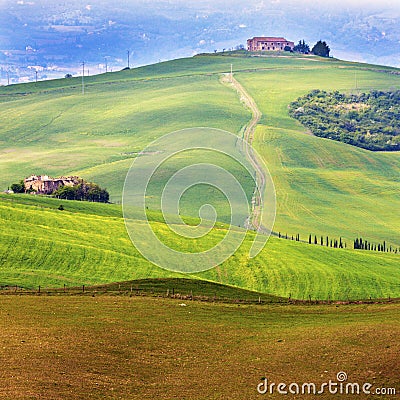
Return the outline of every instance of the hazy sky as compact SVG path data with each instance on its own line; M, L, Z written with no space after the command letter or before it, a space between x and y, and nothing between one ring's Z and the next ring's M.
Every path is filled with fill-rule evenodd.
M0 66L4 69L26 68L40 66L47 68L47 76L51 72L48 68L59 69L61 73L85 60L91 64L92 71L102 71L105 57L116 68L124 67L127 49L132 49L132 59L136 66L173 58L188 56L198 53L232 48L240 44L246 44L247 39L254 36L283 36L296 42L304 38L311 46L319 39L326 40L331 48L333 56L350 60L400 66L400 0L145 0L0 0ZM6 79L3 71L0 81Z

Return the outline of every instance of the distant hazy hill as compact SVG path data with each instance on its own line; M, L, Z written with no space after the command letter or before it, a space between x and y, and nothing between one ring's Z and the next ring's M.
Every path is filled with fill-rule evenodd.
M372 5L359 0L355 6L351 0L343 7L335 7L330 1L317 5L308 2L286 1L284 8L280 1L231 1L229 9L223 1L166 1L121 0L114 2L99 0L94 3L75 0L64 2L3 0L0 6L0 63L3 67L2 82L6 82L6 68L13 79L34 79L33 71L21 69L17 71L13 66L26 67L30 66L51 67L50 70L39 71L39 79L54 74L51 69L56 66L59 75L79 71L81 61L85 61L92 73L105 71L106 58L109 70L124 67L127 63L127 49L131 51L131 63L137 65L191 55L195 53L227 49L246 42L247 38L256 35L283 35L292 40L304 39L312 44L321 38L329 42L334 56L396 66L400 64L400 11L398 7L381 2Z

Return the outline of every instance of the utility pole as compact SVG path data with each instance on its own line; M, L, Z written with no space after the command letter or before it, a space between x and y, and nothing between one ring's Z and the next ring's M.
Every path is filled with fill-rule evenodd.
M108 70L107 57L105 57L105 71L107 74Z
M38 77L38 72L39 71L35 70L35 82L37 85Z
M231 64L231 65L230 80L232 84L233 81L233 64Z
M130 67L130 52L131 51L127 50L127 54L128 64L128 70Z
M82 94L83 96L85 92L84 85L84 72L85 62L82 62Z
M9 87L10 84L9 71L7 68L7 84Z

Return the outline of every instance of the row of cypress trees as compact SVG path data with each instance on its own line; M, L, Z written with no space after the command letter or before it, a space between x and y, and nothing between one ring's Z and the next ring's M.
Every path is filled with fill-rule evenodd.
M363 250L396 253L394 254L400 253L400 248L393 247L392 245L387 245L386 241L377 244L360 238L356 238L353 244L353 248L359 250ZM318 237L315 235L309 234L308 243L311 244L329 247L334 248L347 248L347 244L342 238L336 239L322 236ZM300 234L293 235L283 234L282 235L279 231L278 236L280 238L300 242Z
M339 240L330 238L327 235L324 239L324 236L321 236L319 240L318 239L316 235L314 235L314 239L310 233L308 240L308 243L318 245L335 248L347 248L347 245L340 236Z

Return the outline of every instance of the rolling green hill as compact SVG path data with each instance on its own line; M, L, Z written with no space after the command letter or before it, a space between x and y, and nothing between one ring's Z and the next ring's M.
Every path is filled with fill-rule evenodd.
M254 145L263 157L273 177L277 193L278 208L275 230L292 234L300 233L303 235L314 234L343 236L350 240L358 235L374 241L386 240L394 244L399 243L400 213L395 211L400 209L400 153L373 152L309 135L301 124L288 116L288 105L292 100L315 89L351 92L355 90L355 74L357 70L357 83L359 90L366 91L378 88L387 90L400 87L400 75L389 74L379 67L345 64L338 62L319 64L309 62L313 65L309 69L301 68L283 72L271 71L258 71L235 74L237 78L254 98L263 114L261 122L257 128Z
M58 211L59 200L36 196L14 195L0 195L0 221L2 228L0 235L0 285L17 284L24 287L45 287L86 285L146 278L183 276L156 267L145 260L132 245L126 232L120 206L71 201L62 201L65 211ZM236 254L219 267L190 277L199 278L278 296L307 299L310 294L313 299L355 299L371 297L400 297L400 271L398 267L399 255L384 254L346 249L334 249L281 239L271 238L259 256L251 260L247 257L250 241L246 241ZM215 229L207 239L206 245L221 238L224 229ZM151 217L156 232L165 233L165 226L155 215Z
M255 100L263 115L254 137L254 144L271 172L277 192L277 213L274 231L291 234L300 233L303 240L311 234L344 238L348 244L357 236L398 246L400 229L400 153L375 153L309 135L300 124L288 115L287 104L313 89L344 91L400 88L399 70L384 67L307 57L248 57L242 54L222 55L206 55L86 78L86 93L81 95L80 79L66 79L0 88L0 184L3 188L29 174L69 175L76 174L107 188L115 202L120 202L126 173L138 152L155 139L177 129L202 126L224 129L240 135L250 115L235 91L220 82L221 73L228 72L232 63L236 78ZM64 202L66 212L57 211L60 201L29 196L1 196L0 284L40 285L95 284L152 277L168 277L176 275L152 266L134 249L124 228L120 206ZM299 298L351 298L400 296L399 255L326 248L272 238L258 258L249 260L245 254L250 242L245 242L240 251L219 267L196 277L280 296ZM196 218L200 197L195 192L185 203L184 213ZM154 210L154 225L159 232L165 232L165 225ZM208 240L212 242L223 234L223 229L216 229Z

